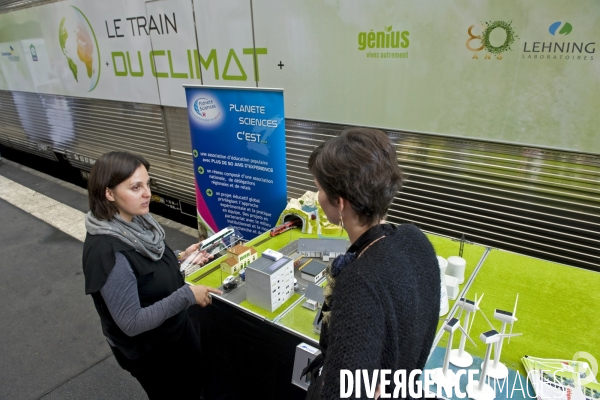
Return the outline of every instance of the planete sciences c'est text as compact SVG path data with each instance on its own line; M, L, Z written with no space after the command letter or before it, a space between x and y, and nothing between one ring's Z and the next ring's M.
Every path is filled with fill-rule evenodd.
M241 116L238 118L240 125L257 126L261 127L274 128L278 128L278 120L272 119L259 118L266 113L265 106L229 104L229 111L232 112L252 114L257 114L257 118L251 117L243 117ZM245 140L251 142L265 143L260 138L261 134L242 131L236 132L237 140Z

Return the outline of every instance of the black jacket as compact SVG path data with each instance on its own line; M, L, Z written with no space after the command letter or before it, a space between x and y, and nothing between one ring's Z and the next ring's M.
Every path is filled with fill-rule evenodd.
M162 259L154 261L138 253L130 246L116 238L105 235L93 235L87 234L84 244L83 257L83 269L85 277L86 294L91 294L97 311L100 317L103 332L115 345L121 352L131 359L137 358L142 354L150 350L155 343L163 341L175 341L179 338L186 324L187 312L183 310L165 321L158 327L135 336L131 337L122 332L113 319L101 295L100 290L104 285L115 264L115 253L120 252L127 258L136 277L138 283L137 287L141 307L147 307L167 297L185 284L173 251L166 245Z
M340 398L340 369L346 369L353 372L359 369L368 371L388 369L393 373L398 370L407 370L407 377L413 369L423 369L432 346L438 323L440 304L440 273L435 251L426 236L414 225L404 225L396 226L388 224L370 228L380 233L369 230L355 242L349 251L358 253L369 245L364 237L386 236L367 248L361 256L343 268L336 278L331 298L329 323L324 323L320 342L324 358L320 389L316 395L322 399ZM364 385L360 396L366 398ZM388 386L387 392L393 391L393 386Z

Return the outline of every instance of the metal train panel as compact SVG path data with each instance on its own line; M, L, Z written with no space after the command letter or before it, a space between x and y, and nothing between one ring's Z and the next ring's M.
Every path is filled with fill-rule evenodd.
M397 131L387 131L396 144L399 162L407 174L406 184L390 208L389 219L393 222L411 222L427 230L455 237L465 234L469 240L594 269L600 264L600 188L600 156ZM190 204L195 204L193 175L186 113L184 109L75 98L59 98L70 107L61 110L62 127L50 121L57 118L52 108L56 101L52 96L20 93L17 101L12 92L0 91L0 119L10 122L7 129L1 129L5 145L48 157L56 152L65 154L74 167L89 170L92 161L107 150L124 149L142 154L152 163L151 173L157 193L174 197ZM286 120L286 138L288 197L299 197L307 190L317 190L307 167L308 157L315 146L342 131L345 125L317 123L312 121ZM15 100L26 107L29 123L24 125L20 116L8 115L16 111ZM43 128L54 125L52 134L44 134ZM93 114L93 123L83 122Z

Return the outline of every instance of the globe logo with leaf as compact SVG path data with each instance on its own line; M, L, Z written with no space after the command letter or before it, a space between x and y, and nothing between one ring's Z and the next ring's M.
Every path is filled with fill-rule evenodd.
M99 81L101 68L100 67L100 57L99 50L95 34L89 21L85 15L77 8L71 5L70 14L62 18L59 28L59 42L63 55L67 58L68 65L77 83L89 92L95 89Z

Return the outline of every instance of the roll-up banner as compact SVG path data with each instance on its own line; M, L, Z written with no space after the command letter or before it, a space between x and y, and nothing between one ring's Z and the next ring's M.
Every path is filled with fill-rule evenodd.
M287 203L286 163L283 89L274 89L185 85L195 175L198 218L200 231L206 230L208 236L229 226L238 229L245 239L250 239L273 227Z

